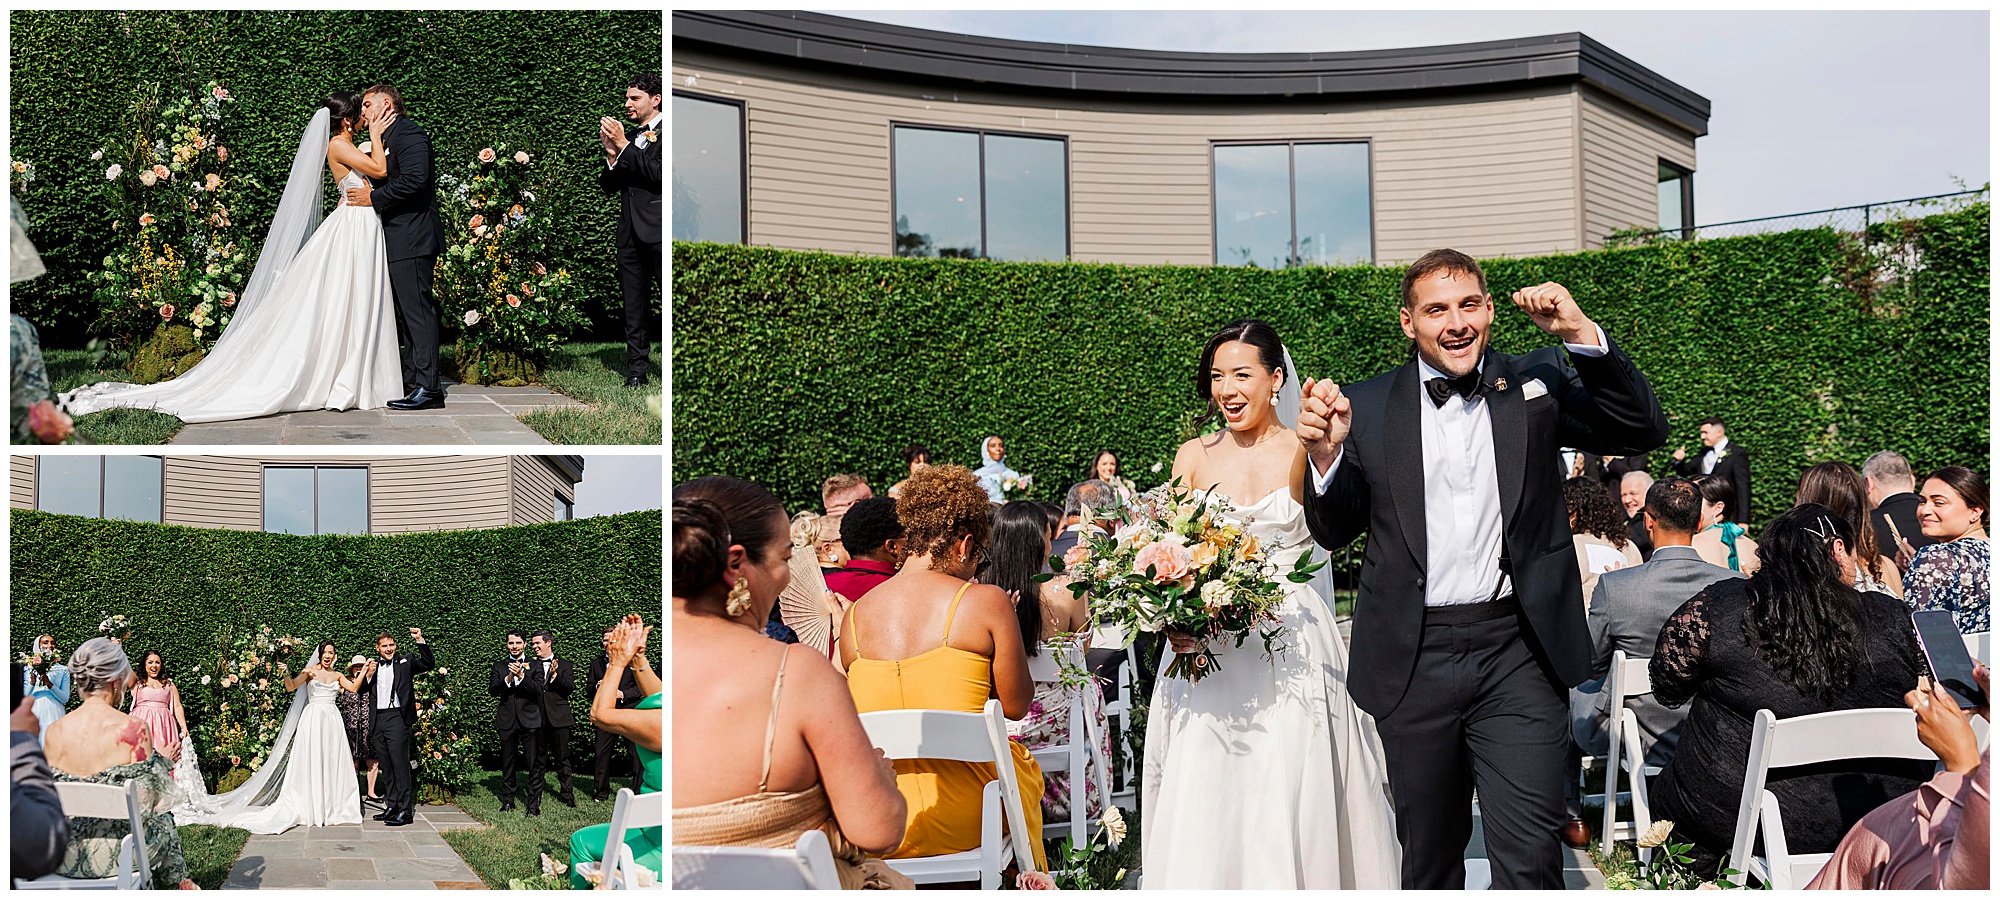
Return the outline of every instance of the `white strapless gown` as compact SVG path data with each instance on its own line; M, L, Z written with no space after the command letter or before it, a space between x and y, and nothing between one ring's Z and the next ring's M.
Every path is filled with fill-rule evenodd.
M378 408L403 395L395 320L380 221L372 208L346 206L344 190L367 183L359 173L351 172L339 181L340 205L323 220L265 299L238 313L200 364L173 380L146 386L109 382L83 387L62 397L72 416L115 407L150 408L193 423L246 419L286 412Z
M1329 603L1311 587L1281 579L1289 596L1279 611L1285 632L1281 648L1269 660L1254 633L1239 649L1220 639L1209 645L1219 667L1196 684L1161 676L1155 684L1146 734L1142 806L1142 886L1149 889L1393 889L1399 887L1400 857L1380 740L1371 718L1355 706L1346 688L1348 658ZM1282 489L1238 511L1283 574L1313 545L1300 504ZM1162 670L1172 653L1163 647Z
M276 834L297 826L356 824L362 823L360 795L354 765L337 699L339 685L317 680L307 686L308 698L296 725L277 796L268 806L248 809L236 815L200 823L240 828L255 834Z

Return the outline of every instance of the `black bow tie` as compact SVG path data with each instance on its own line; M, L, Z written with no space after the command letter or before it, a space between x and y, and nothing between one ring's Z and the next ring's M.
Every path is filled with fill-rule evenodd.
M1456 393L1465 399L1468 403L1478 395L1483 388L1479 372L1475 371L1456 378L1436 377L1429 379L1425 384L1426 391L1434 406L1441 408L1451 394Z

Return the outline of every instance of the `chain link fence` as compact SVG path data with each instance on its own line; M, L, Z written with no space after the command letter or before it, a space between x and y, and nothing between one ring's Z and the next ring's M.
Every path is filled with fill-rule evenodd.
M1829 227L1840 232L1863 233L1876 224L1922 217L1959 210L1989 200L1989 188L1978 189L1909 199L1718 223L1681 229L1626 229L1606 235L1606 247L1636 246L1667 240L1697 240Z

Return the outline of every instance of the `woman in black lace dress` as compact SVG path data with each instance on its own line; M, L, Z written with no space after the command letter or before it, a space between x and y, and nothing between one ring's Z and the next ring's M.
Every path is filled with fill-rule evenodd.
M1807 503L1779 515L1765 529L1758 572L1749 579L1717 582L1680 607L1664 627L1650 665L1654 695L1669 708L1693 702L1675 756L1651 787L1654 817L1674 821L1674 840L1693 843L1697 873L1710 878L1731 844L1747 764L1752 721L1760 709L1770 709L1778 719L1855 708L1901 708L1924 668L1907 610L1896 597L1853 589L1856 563L1853 526L1824 507ZM1855 821L1890 799L1912 791L1931 775L1932 763L1906 760L1866 760L1771 771L1767 787L1779 798L1788 844L1793 853L1829 853Z
M372 712L367 696L358 692L341 691L337 696L350 749L357 771L366 771L368 787L364 800L380 802L382 798L376 791L376 781L380 771L379 764L368 738ZM349 678L358 678L366 661L357 655L351 662L348 671Z

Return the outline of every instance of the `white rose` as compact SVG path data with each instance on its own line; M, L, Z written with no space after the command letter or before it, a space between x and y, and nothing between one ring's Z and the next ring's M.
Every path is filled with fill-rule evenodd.
M1233 599L1231 589L1225 581L1215 580L1203 585L1200 591L1200 597L1204 606L1209 612L1213 613L1230 604Z
M105 176L107 180L116 180L123 172L122 165L114 163L106 171Z
M463 321L466 326L476 325L480 320L480 313L476 310L467 310L463 317Z
M145 170L140 172L138 177L142 185L149 187L154 186L157 182L157 176L150 170Z

